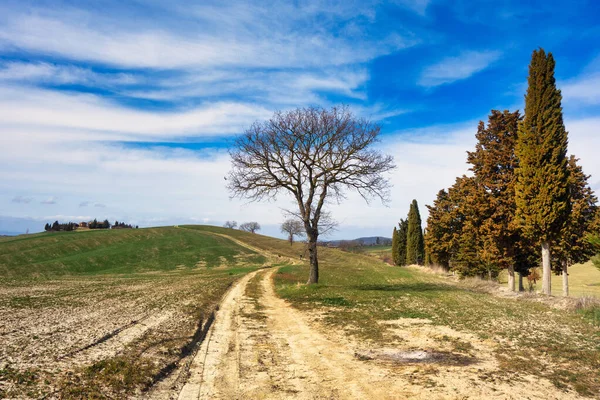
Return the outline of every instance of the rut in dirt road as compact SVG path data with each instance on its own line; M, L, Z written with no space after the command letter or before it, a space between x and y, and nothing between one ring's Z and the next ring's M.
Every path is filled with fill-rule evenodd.
M406 397L419 398L417 394L404 387L396 387L393 397L389 395L389 386L382 386L382 381L388 380L386 371L366 364L356 359L352 350L330 340L312 328L299 311L293 309L275 295L272 280L273 270L252 273L245 277L232 288L224 300L209 334L193 362L190 371L190 378L179 394L179 399L286 398L312 399L317 398L338 398L342 399L367 398L377 399Z

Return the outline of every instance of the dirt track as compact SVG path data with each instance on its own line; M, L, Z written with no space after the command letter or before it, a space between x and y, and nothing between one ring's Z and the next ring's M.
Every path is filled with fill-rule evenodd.
M513 382L481 379L481 375L494 374L495 362L490 350L485 350L487 344L473 342L476 349L480 350L473 363L459 365L413 362L396 363L374 358L384 353L368 353L375 357L356 356L360 346L345 339L343 334L325 331L319 323L293 308L275 295L272 279L275 269L253 273L245 277L232 288L222 303L210 333L192 363L189 379L179 394L179 399L282 399L286 398L309 399L452 399L477 398L515 399L528 398L560 399L577 398L575 394L556 391L549 382L524 376ZM418 326L411 322L407 332L422 332L425 337L439 333L430 323ZM415 346L421 338L417 336L411 340ZM459 334L446 329L445 334Z

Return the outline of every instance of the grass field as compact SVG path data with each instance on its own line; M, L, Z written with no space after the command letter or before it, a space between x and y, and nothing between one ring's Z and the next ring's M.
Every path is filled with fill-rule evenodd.
M439 331L436 340L446 343L445 351L477 357L477 352L471 343L478 342L489 348L498 367L493 375L480 379L517 380L521 373L549 379L558 390L574 390L583 395L598 397L600 393L600 322L597 312L581 313L553 308L534 298L504 298L487 293L494 286L482 281L470 280L459 282L433 274L409 268L393 267L377 261L372 257L324 249L321 260L321 284L310 287L298 284L306 279L309 270L303 266L290 266L280 269L275 281L278 293L298 308L319 315L323 322L335 330L343 330L351 337L378 346L414 346L423 328L405 328L408 320ZM395 329L393 321L403 321L404 329ZM419 346L438 347L439 343L423 342Z
M572 265L569 269L569 295L573 297L592 296L600 298L600 270L594 267L591 261L586 262L588 263ZM552 294L556 296L562 296L562 276L552 274ZM501 273L499 277L499 283L506 284L507 280L506 273ZM539 281L536 290L541 290L541 281Z
M123 398L146 389L184 357L198 334L199 324L205 322L225 291L237 278L267 262L265 257L213 232L210 228L192 229L166 227L150 229L53 233L6 238L0 242L0 356L0 398L22 397L33 398L53 397L72 398ZM236 236L242 238L251 234L236 231Z

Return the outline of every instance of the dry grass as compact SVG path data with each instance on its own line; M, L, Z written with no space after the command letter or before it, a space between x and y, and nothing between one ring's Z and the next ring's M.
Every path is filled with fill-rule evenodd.
M169 228L77 234L54 234L7 241L0 244L0 263L12 279L0 283L0 398L122 398L138 395L173 368L189 352L199 327L205 321L226 290L236 279L261 265L263 257L222 237L206 232ZM29 275L18 277L16 271L28 271ZM228 260L226 268L218 268L224 258ZM20 248L24 254L14 254Z

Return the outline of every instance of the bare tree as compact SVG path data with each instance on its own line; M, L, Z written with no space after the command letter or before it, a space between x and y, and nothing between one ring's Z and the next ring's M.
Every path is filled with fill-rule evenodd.
M294 219L288 219L282 223L281 228L281 232L287 234L290 245L292 245L294 236L305 236L304 224L300 220Z
M224 225L222 225L226 228L235 229L237 226L237 222L235 221L226 221Z
M246 222L239 225L240 230L241 230L253 233L254 233L262 228L260 226L257 222Z
M328 200L342 201L345 189L354 189L368 202L368 198L377 197L384 202L388 199L390 183L382 174L395 168L392 158L369 148L376 141L381 128L364 119L356 118L346 107L334 108L330 110L319 108L307 108L275 113L270 120L253 124L243 135L238 138L230 152L233 167L228 178L228 188L233 196L244 197L252 200L273 199L281 192L291 194L297 204L299 217L302 221L307 235L311 267L308 284L318 283L318 267L317 244L321 219L324 214L323 208Z

